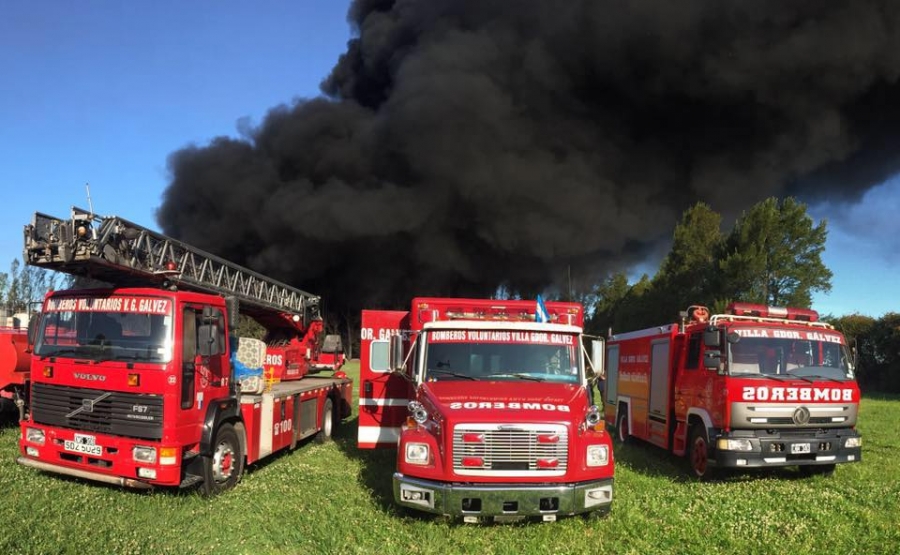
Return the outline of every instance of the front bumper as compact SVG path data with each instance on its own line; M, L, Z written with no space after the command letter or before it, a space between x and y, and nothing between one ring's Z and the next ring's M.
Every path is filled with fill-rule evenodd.
M601 510L609 511L613 496L613 478L594 481L554 485L520 484L486 484L482 485L450 483L416 479L397 472L393 477L394 501L403 506L432 513L454 517L492 517L565 516Z
M804 434L760 431L753 433L739 431L720 435L714 445L728 439L746 441L750 443L750 450L729 450L718 448L714 451L715 465L723 468L799 466L812 465L830 465L861 461L861 447L846 447L847 439L861 437L854 429L812 431Z

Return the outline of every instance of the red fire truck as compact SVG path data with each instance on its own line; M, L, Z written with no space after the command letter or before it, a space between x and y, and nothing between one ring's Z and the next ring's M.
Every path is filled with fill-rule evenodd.
M102 218L75 208L69 221L38 214L25 230L26 263L115 284L110 288L52 292L47 295L33 345L29 415L21 422L20 464L46 471L136 488L201 485L203 493L211 495L236 485L247 465L315 435L325 441L339 421L350 414L352 382L339 370L343 360L332 339L332 352L322 354L323 335L318 298L117 217ZM267 330L266 342L232 337L238 312L253 318ZM238 380L236 356L248 344L261 374ZM331 377L311 376L311 370L332 369Z
M578 303L479 300L444 298L415 298L410 311L363 311L361 338L361 383L358 443L361 448L390 447L398 450L397 467L393 477L394 498L401 506L473 522L486 518L498 520L538 517L550 522L560 515L609 512L613 490L613 455L610 438L603 423L600 408L592 403L592 383L582 342L583 308ZM602 360L602 341L595 344L598 360Z
M844 337L829 324L819 321L815 310L734 303L722 314L710 316L706 307L694 306L682 315L682 322L612 336L607 344L607 379L605 391L605 421L615 429L620 442L636 437L687 458L693 474L699 478L711 478L718 468L771 467L797 465L804 474L832 474L837 463L860 461L862 440L856 429L860 392L854 377L854 363Z
M12 414L14 410L18 410L21 418L23 414L26 401L27 383L30 364L27 341L27 329L20 327L0 327L0 418Z

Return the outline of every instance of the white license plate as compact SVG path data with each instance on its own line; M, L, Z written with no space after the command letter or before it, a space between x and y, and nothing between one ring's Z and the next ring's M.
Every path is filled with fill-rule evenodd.
M791 454L799 454L810 453L810 443L796 443L791 445Z
M95 436L84 434L74 434L74 440L64 440L64 449L67 451L87 454L97 456L102 455L102 446L96 444L96 440Z

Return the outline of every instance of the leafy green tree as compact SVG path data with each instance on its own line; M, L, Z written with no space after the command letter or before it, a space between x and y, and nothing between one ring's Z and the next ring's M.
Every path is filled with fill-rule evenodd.
M607 335L610 330L614 333L629 331L653 325L653 314L658 311L652 298L653 288L651 279L645 273L635 284L629 284L626 274L620 272L610 276L598 285L595 291L597 301L593 306L593 313L587 327L589 332L599 335Z
M874 317L856 314L833 318L823 318L844 335L857 357L856 375L861 387L874 384L877 380L877 373L879 366L877 359L877 354L879 350L874 333L877 321Z
M831 288L832 273L821 260L827 234L825 220L816 225L806 211L806 205L790 197L781 201L773 197L755 205L740 218L726 241L719 263L725 296L732 299L778 306L810 307L813 291L829 292Z
M704 203L697 203L683 213L682 221L675 227L672 248L663 260L653 283L660 313L660 322L674 319L680 311L694 304L711 304L719 285L717 256L721 252L724 239L721 229L721 216Z
M32 303L40 302L48 291L56 288L59 279L56 273L32 266L22 266L18 259L14 259L11 264L10 275L5 279L8 283L3 298L3 306L10 314L27 311Z

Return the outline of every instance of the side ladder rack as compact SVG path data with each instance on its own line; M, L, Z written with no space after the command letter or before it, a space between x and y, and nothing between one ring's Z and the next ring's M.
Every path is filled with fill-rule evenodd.
M236 297L243 305L258 309L267 308L299 316L304 327L319 317L319 297L287 285L166 236L155 232L116 216L101 217L73 206L71 220L64 220L36 212L31 224L25 226L24 261L30 265L122 285L141 286L173 285L179 288Z

